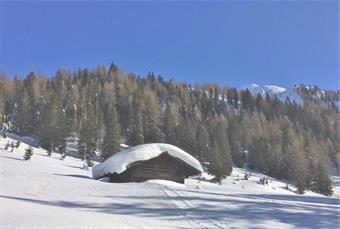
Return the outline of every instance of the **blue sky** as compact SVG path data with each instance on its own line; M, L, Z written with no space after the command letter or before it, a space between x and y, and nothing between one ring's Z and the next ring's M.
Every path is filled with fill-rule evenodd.
M214 82L224 85L240 87L254 82L260 84L273 84L288 87L297 83L316 84L324 88L339 88L339 1L272 1L226 1L148 2L139 1L133 2L78 2L0 2L0 69L8 75L18 74L25 75L32 69L39 73L53 75L58 68L66 68L74 70L81 66L91 68L100 64L108 66L112 61L126 70L144 76L149 70L168 79L173 78L190 82Z

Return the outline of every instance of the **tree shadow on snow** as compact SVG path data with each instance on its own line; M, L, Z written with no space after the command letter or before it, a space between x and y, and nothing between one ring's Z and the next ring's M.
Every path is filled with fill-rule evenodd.
M136 215L146 217L168 218L178 220L193 219L197 221L214 220L228 224L236 221L248 222L247 225L252 225L252 228L263 228L263 223L266 221L286 223L298 228L302 227L306 228L336 228L339 224L339 200L331 198L283 195L251 194L243 194L235 195L199 192L187 190L187 196L156 196L152 195L146 196L125 196L121 195L103 196L94 196L100 198L110 198L106 203L67 201L51 201L0 195L1 198L13 199L42 205L55 206L74 208L84 211L90 211L101 212L109 214L126 215ZM75 176L73 175L68 175L58 174L64 176ZM201 196L196 196L198 192Z
M59 176L70 177L78 178L87 179L91 179L92 181L92 178L84 175L74 174L58 174L54 173L53 175Z
M79 169L82 169L82 167L80 166L66 165L65 166L67 167Z
M22 159L13 157L1 156L0 157L8 159L16 160L21 161L25 161Z

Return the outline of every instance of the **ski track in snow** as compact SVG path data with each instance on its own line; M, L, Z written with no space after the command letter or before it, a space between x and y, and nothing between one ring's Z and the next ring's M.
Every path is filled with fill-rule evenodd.
M172 191L173 194L174 192L169 188L166 189L162 187L160 187L160 188L165 195L174 203L174 208L179 210L181 212L181 216L192 226L195 228L201 228L202 224L192 217L186 213L186 208L188 208L188 206L184 207L183 204L186 205L185 201L181 201L173 199L180 196L176 195L178 194L172 195L171 195L169 191Z
M195 209L195 206L194 206L188 201L184 199L183 198L177 191L173 189L169 186L163 187L161 185L160 189L164 192L165 195L169 197L178 209L182 212L183 216L187 218L188 222L196 228L204 228L208 229L219 228L226 228L226 225L225 225L218 220L208 219L210 223L208 225L203 222L190 215L187 210L191 211Z

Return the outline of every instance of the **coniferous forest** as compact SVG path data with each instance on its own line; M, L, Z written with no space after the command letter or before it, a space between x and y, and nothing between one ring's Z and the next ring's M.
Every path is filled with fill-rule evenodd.
M334 104L340 97L340 91L327 91L319 98L314 97L320 90L317 86L311 87L299 86L299 93L304 100L304 105L299 105L289 99L282 101L274 96L252 95L249 90L238 90L233 87L224 87L214 84L199 84L191 85L185 82L169 81L150 73L145 77L139 77L132 73L125 73L117 66L113 64L108 68L101 66L91 70L81 69L76 71L60 70L53 77L37 75L32 71L24 78L0 76L0 120L4 130L25 136L30 136L39 140L41 146L50 153L57 149L62 153L66 153L66 144L69 139L75 139L79 144L79 154L90 166L96 154L105 159L118 152L123 142L131 146L145 143L162 142L173 144L190 153L206 166L211 174L215 175L215 180L219 181L230 174L233 166L241 167L245 166L276 178L286 180L296 185L300 194L309 189L327 195L332 195L332 184L329 174L330 167L340 171L340 119L339 108Z

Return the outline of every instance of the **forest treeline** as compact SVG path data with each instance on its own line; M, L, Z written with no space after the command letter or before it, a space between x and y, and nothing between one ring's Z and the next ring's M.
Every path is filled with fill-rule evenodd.
M90 164L96 152L104 159L116 153L122 141L131 146L145 143L162 142L173 144L187 151L208 167L209 172L215 175L217 182L231 173L233 165L240 167L246 166L278 179L284 179L296 185L301 194L307 188L326 195L332 194L332 185L328 171L329 166L333 166L340 171L340 153L339 109L334 105L334 101L339 98L339 92L326 92L321 99L315 99L314 94L320 89L316 87L300 87L299 92L304 99L304 105L300 106L289 99L283 102L272 96L253 95L247 90L238 90L232 87L221 87L215 84L190 84L173 80L166 81L160 76L155 76L152 72L142 78L130 73L126 74L113 63L107 70L103 65L91 70L83 69L76 71L58 70L54 77L37 77L33 71L24 78L0 76L0 121L13 132L25 136L34 136L49 153L56 148L64 152L67 139L71 138L79 140L79 152L82 158Z

